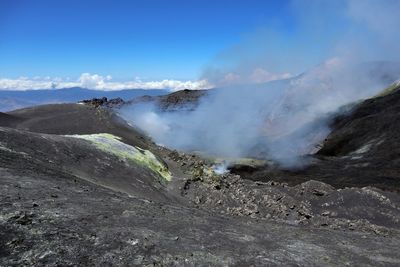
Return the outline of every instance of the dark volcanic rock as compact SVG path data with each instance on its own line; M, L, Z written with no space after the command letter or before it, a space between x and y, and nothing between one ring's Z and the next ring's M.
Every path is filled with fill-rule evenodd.
M184 154L157 146L135 129L119 118L109 109L87 105L50 105L15 111L8 114L23 119L9 127L0 127L0 266L180 266L267 266L272 265L301 266L340 266L351 265L374 266L400 265L399 194L371 187L338 189L319 181L308 181L293 186L280 182L254 182L233 174L215 175L209 162L194 155ZM165 163L172 174L172 181L167 183L148 167L109 153L85 140L63 135L109 133L121 137L119 148L129 145L149 150Z
M95 98L88 100L83 100L79 103L83 103L88 105L92 105L96 107L98 107L104 105L108 101L106 97L101 97L103 98Z
M123 99L118 97L118 98L111 99L109 100L105 97L101 97L103 98L95 98L88 100L83 100L79 102L87 105L91 105L95 107L106 106L104 107L115 108L120 108L125 103Z
M198 104L201 98L207 95L208 90L181 90L183 91L178 91L170 94L158 97L158 103L161 109L165 111L169 111L180 110L184 109L187 110L193 110Z
M194 110L197 106L202 98L207 96L210 92L210 90L190 90L186 89L180 91L174 92L166 95L160 96L142 96L126 102L129 105L133 105L143 103L152 103L162 111L183 111L181 110L189 111Z
M125 104L125 101L121 98L118 97L118 98L111 99L106 102L105 105L106 106L110 108L119 108Z
M382 191L376 188L369 187L361 188L335 189L330 185L316 181L308 181L293 187L286 184L271 181L267 183L255 182L241 179L238 175L227 174L220 176L215 176L203 170L202 175L186 182L182 189L181 194L185 197L191 199L196 205L228 215L285 222L292 225L310 225L326 227L331 229L356 230L366 232L380 233L386 235L392 232L397 235L400 229L397 225L400 214L400 210L398 206L400 202L400 195ZM200 164L193 164L195 169L208 167Z

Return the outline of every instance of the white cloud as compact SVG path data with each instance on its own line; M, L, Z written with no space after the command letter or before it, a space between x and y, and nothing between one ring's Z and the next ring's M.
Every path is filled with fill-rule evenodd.
M92 75L89 73L83 73L78 80L79 83L80 81L81 86L85 88L95 88L104 86L105 82L106 79L102 76L96 74Z
M218 86L227 86L236 84L251 83L262 83L274 80L284 79L292 76L288 73L271 73L261 68L257 68L247 75L241 75L231 72L226 74L220 79L211 84L207 79L182 81L182 80L167 79L156 81L143 81L140 77L136 77L132 80L128 81L113 81L110 75L103 76L98 74L82 73L78 79L74 81L73 79L67 78L51 77L47 76L21 77L14 79L4 78L0 78L0 90L22 90L53 89L57 89L75 87L79 87L96 90L101 90L108 91L130 89L165 89L170 91L174 91L186 89L196 90L203 89L209 89Z
M76 81L72 81L69 79L53 78L36 76L32 78L25 77L21 77L14 79L0 78L0 90L24 90L47 89L57 89L73 87L79 87L98 90L103 90L107 91L129 89L164 89L172 91L187 89L197 90L200 89L209 89L214 86L207 81L208 80L186 81L165 79L160 81L143 81L138 77L131 81L117 82L112 81L111 75L103 76L97 74L83 73Z

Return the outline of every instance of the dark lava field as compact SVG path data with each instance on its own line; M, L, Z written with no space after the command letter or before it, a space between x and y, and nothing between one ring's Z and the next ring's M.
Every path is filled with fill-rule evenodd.
M312 163L305 168L292 170L246 161L232 165L228 173L220 174L214 173L212 160L193 154L169 149L156 144L140 130L119 117L117 108L126 104L122 99L110 101L100 99L78 104L58 104L37 106L0 114L0 266L277 266L400 266L400 139L400 90L392 91L356 104L351 111L336 117L331 124L331 132L313 157ZM189 110L208 92L185 90L165 96L144 97L130 101L129 105L144 101L157 103L163 111L173 110L183 103Z

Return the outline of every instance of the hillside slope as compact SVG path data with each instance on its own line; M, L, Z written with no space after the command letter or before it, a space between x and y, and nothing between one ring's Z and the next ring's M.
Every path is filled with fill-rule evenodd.
M105 109L101 109L86 105L74 104L55 104L38 106L29 108L21 109L6 113L9 116L19 118L19 122L14 123L13 127L17 129L40 133L68 135L73 134L84 134L107 133L113 134L122 138L126 143L147 149L151 143L147 137L140 132L129 125L119 117L115 115L112 111ZM1 120L0 126L7 126L5 121Z

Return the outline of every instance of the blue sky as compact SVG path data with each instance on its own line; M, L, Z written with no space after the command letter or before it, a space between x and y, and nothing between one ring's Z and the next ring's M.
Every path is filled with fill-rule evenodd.
M17 89L58 88L78 86L90 88L119 90L129 88L167 88L177 90L184 88L198 89L235 83L265 82L297 75L333 58L350 59L354 61L383 60L399 60L399 39L398 35L400 0L394 0L233 0L42 0L0 0L0 89Z
M127 80L138 76L144 79L197 79L204 69L222 51L240 42L245 35L265 25L272 24L279 25L281 33L288 34L295 28L288 1L259 1L193 0L179 1L175 0L165 1L160 0L120 1L34 0L1 0L0 5L0 76L11 78L22 76L32 77L37 76L77 77L84 72L97 73L101 75L110 75L115 79Z

